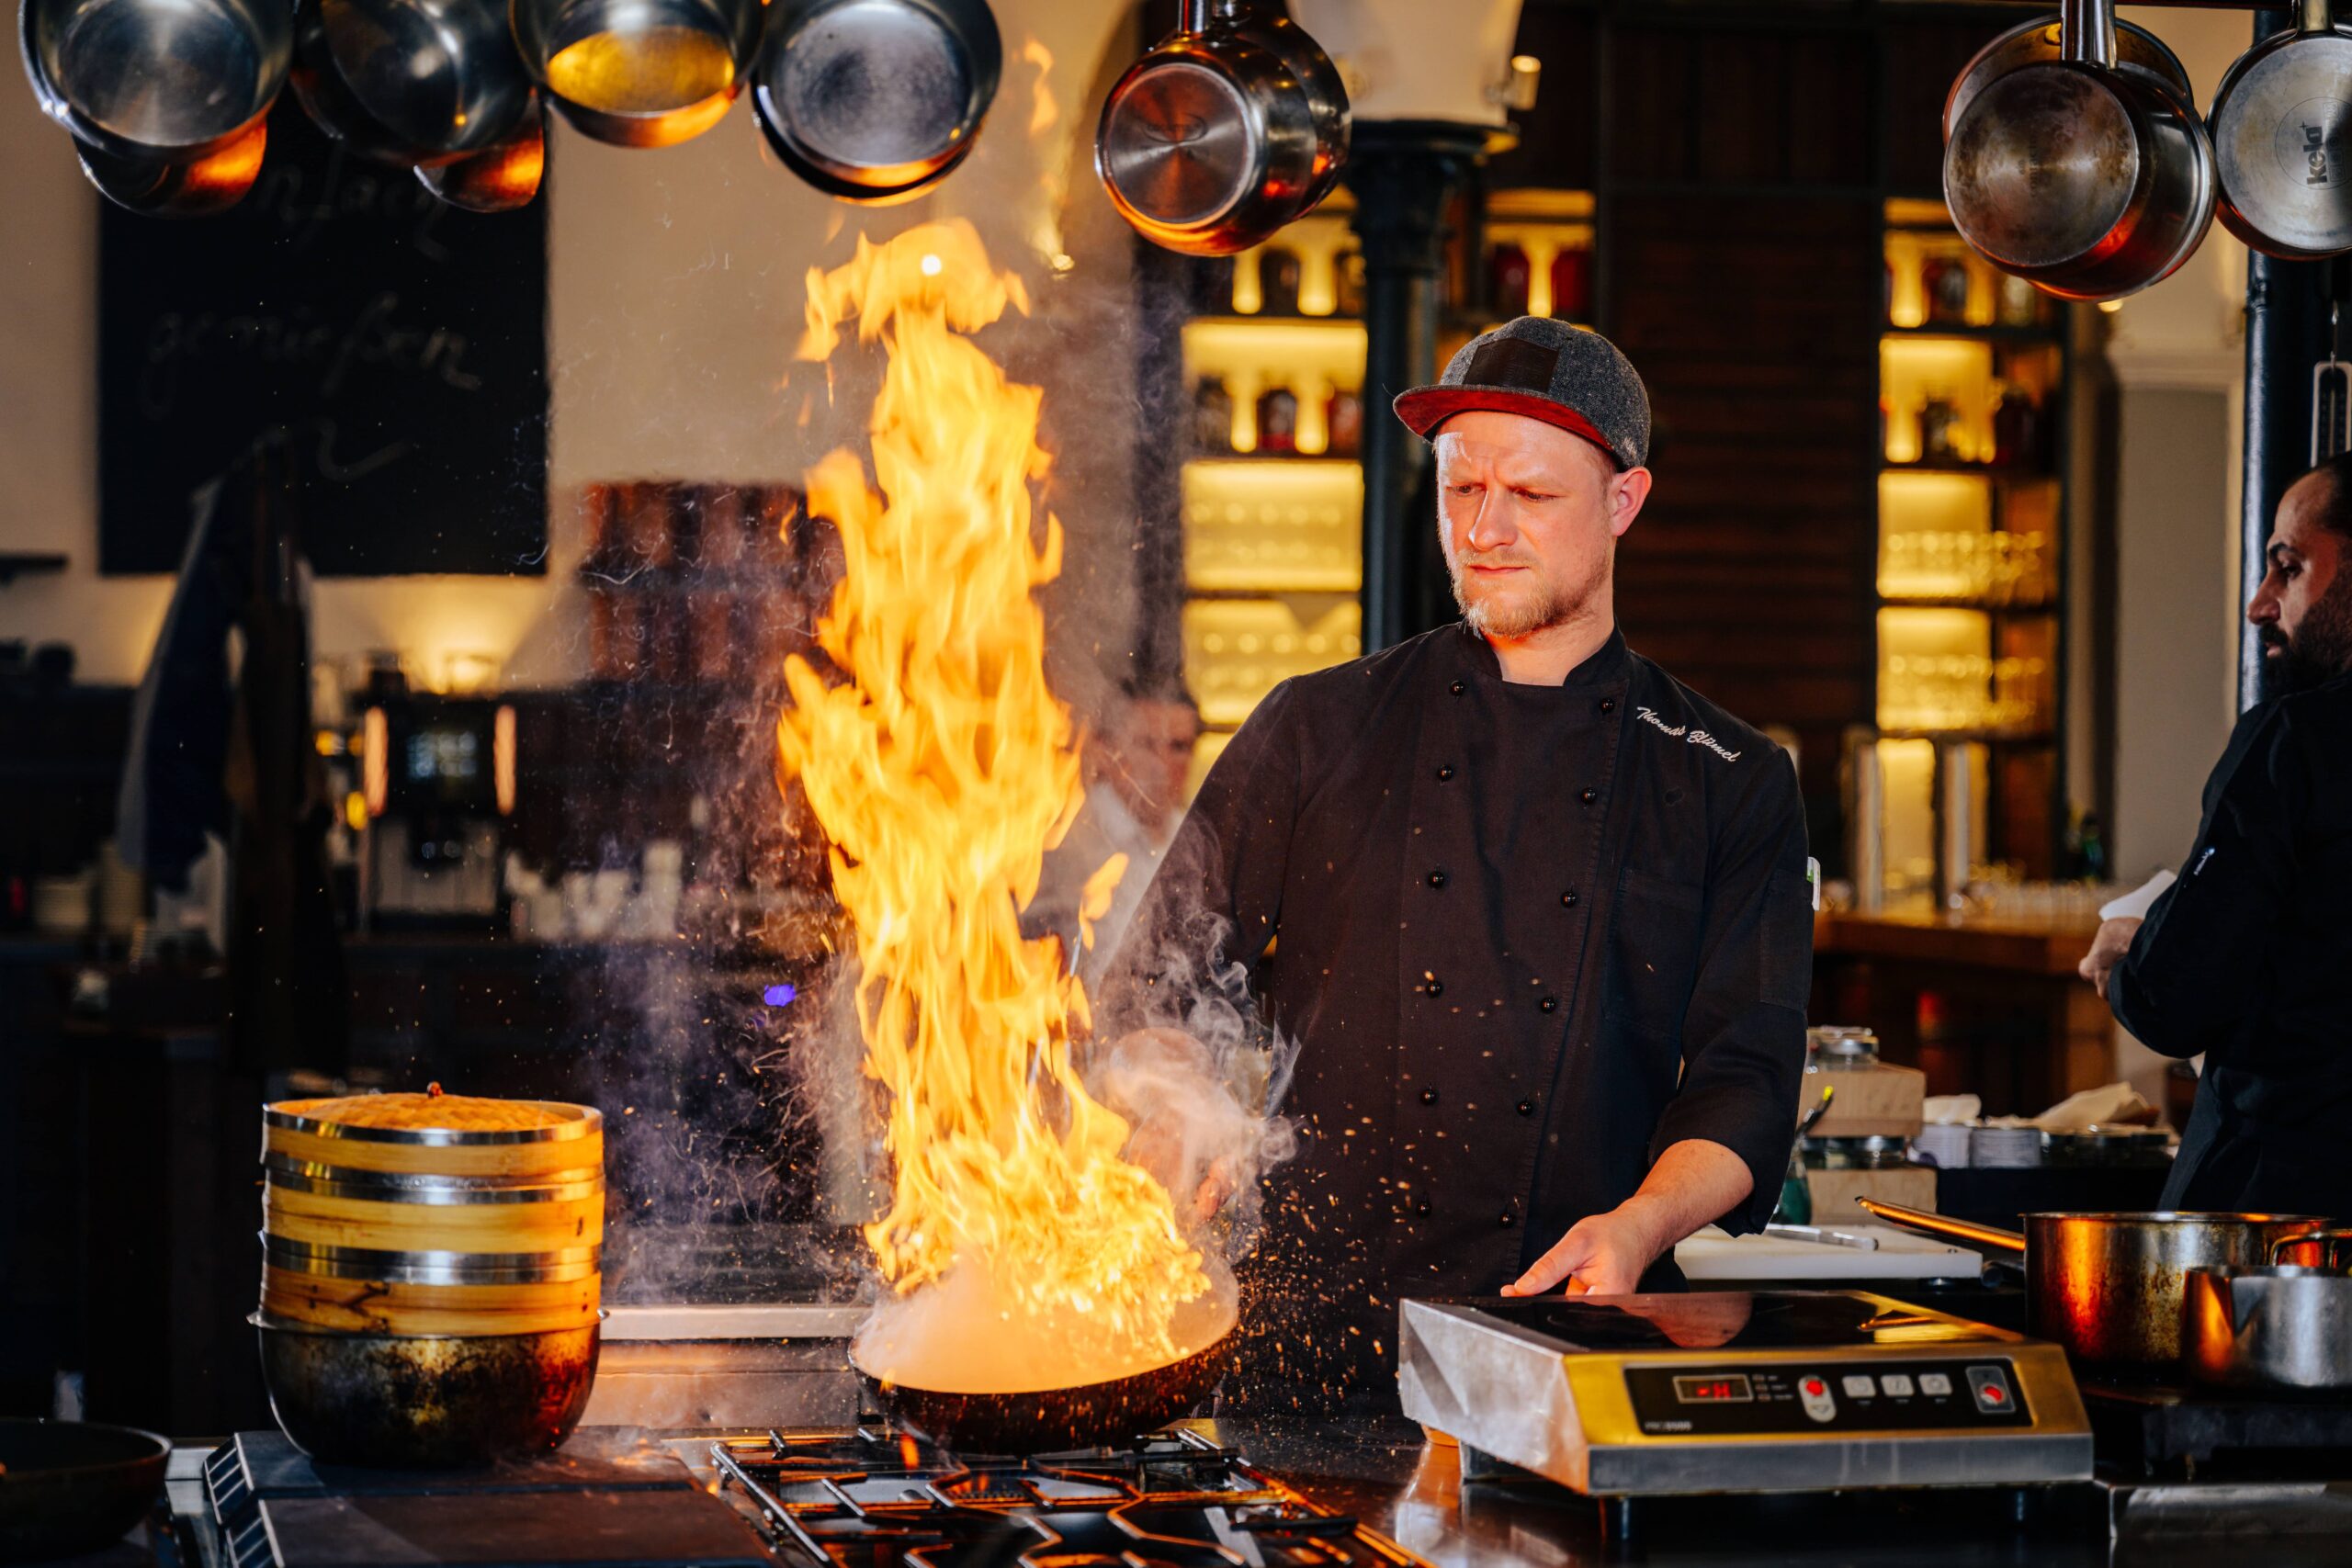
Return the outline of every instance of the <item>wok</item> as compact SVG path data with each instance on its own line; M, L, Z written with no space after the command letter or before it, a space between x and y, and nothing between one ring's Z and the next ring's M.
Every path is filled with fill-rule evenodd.
M2199 1267L2251 1267L2265 1264L2279 1240L2323 1227L2327 1222L2316 1216L2214 1213L2045 1213L2026 1214L2024 1234L1861 1198L1856 1201L1874 1216L1913 1230L2025 1256L2030 1332L2061 1345L2077 1366L2116 1369L2169 1367L2181 1359L2183 1299L2188 1272Z
M1064 1451L1125 1442L1183 1416L1211 1393L1233 1358L1236 1337L1230 1318L1218 1337L1202 1348L1177 1360L1130 1376L1074 1386L1033 1391L971 1393L920 1388L895 1382L860 1363L854 1348L851 1358L865 1394L897 1423L956 1452L1014 1454Z
M0 1563L38 1562L97 1551L119 1540L143 1518L163 1490L170 1443L156 1435L127 1427L40 1419L0 1418Z

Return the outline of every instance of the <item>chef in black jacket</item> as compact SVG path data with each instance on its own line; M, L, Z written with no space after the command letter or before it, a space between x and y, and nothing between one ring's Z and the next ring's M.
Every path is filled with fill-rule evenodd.
M2247 608L2281 694L2245 713L2205 786L2202 820L2187 863L2142 919L2107 920L2082 966L2131 1034L2164 1055L2206 1057L2189 1122L2161 1203L2166 1209L2314 1213L2352 1220L2352 459L2337 457L2303 477L2283 495L2267 547L2267 571Z
M1650 491L1648 397L1632 365L1599 333L1524 317L1465 345L1437 385L1403 393L1396 413L1436 446L1442 545L1464 620L1346 665L1282 682L1260 705L1212 769L1121 954L1101 1013L1107 1030L1182 1024L1182 987L1165 983L1200 910L1212 914L1219 963L1242 965L1272 1024L1301 1042L1288 1111L1300 1122L1302 1153L1275 1178L1263 1240L1251 1263L1246 1366L1295 1387L1377 1385L1390 1373L1399 1295L1623 1291L1673 1284L1670 1247L1711 1221L1750 1231L1771 1213L1789 1155L1802 1065L1812 932L1804 825L1792 761L1775 744L1629 649L1612 617L1613 552Z

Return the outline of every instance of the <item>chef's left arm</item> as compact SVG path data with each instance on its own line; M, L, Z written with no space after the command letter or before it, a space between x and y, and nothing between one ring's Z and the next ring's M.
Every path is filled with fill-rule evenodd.
M1617 1293L1633 1291L1648 1266L1681 1239L1712 1222L1737 1233L1760 1227L1775 1205L1789 1156L1804 1063L1804 1011L1810 990L1813 931L1804 817L1795 773L1784 752L1759 752L1753 784L1731 809L1713 846L1695 983L1683 1020L1682 1078L1651 1137L1652 1168L1634 1195L1615 1208L1579 1221L1506 1292L1531 1295L1566 1284L1572 1292Z

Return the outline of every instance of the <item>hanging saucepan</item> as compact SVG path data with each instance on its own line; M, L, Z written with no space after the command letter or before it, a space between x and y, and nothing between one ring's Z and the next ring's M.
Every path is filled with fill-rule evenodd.
M1912 1230L2025 1256L2029 1332L2059 1344L2078 1367L2125 1369L2169 1366L2180 1359L2184 1287L2189 1270L2205 1266L2259 1266L2280 1239L2325 1226L2321 1217L2229 1213L2043 1213L2024 1214L2025 1234L1867 1199L1856 1201L1872 1215Z
M1954 124L1974 96L1986 84L2024 65L2062 60L2062 24L2047 17L2021 23L1989 42L1965 65L1948 93L1942 121L1943 139L1949 143ZM2194 102L2194 86L2179 58L2152 32L2120 17L2116 22L2117 70L2143 73L2184 103Z
M141 164L192 164L229 146L262 121L286 78L291 53L292 8L268 0L20 0L20 45L28 75L40 107L85 145Z
M1095 168L1114 206L1143 236L1168 249L1198 255L1231 254L1260 242L1319 202L1334 187L1350 142L1350 111L1345 88L1329 56L1286 16L1254 14L1245 0L1183 0L1182 26L1124 73L1106 99L1096 135Z
M85 177L107 197L124 209L150 217L187 218L211 216L237 205L255 183L262 167L267 139L265 119L225 146L186 162L130 158L84 144L77 149Z
M987 0L775 0L768 25L768 40L752 84L754 111L769 143L792 172L829 195L854 201L884 203L910 197L943 177L969 153L998 87L1002 44Z
M526 206L537 196L545 170L544 117L536 93L530 93L519 121L495 144L449 163L416 167L416 175L426 189L444 203L470 211L487 213L507 211Z
M2335 27L2330 0L2302 0L2299 27L2276 32L2239 59L2223 77L2209 118L2217 164L2222 222L2254 250L2286 259L2323 259L2352 252L2352 34Z
M697 137L725 116L751 69L762 38L763 11L761 0L513 0L510 20L525 65L569 122L595 140L630 147L666 147Z
M292 87L314 123L352 152L382 162L416 165L452 162L501 142L521 119L532 91L500 0L300 0L296 8Z
M2136 292L2168 276L2195 252L2212 219L2217 191L2211 144L2192 107L2144 74L2117 70L2112 0L2067 0L2061 17L2064 58L2019 67L1983 85L1955 120L1943 164L1945 198L1962 238L1992 265L2064 299L2103 300Z

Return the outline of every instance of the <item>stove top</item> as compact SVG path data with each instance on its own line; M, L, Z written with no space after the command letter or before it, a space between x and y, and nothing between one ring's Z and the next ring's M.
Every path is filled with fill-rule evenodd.
M1414 1564L1419 1561L1344 1516L1327 1512L1226 1450L1182 1427L1145 1438L1130 1449L1018 1458L954 1457L916 1438L880 1427L848 1432L770 1435L714 1442L711 1454L731 1491L739 1489L773 1528L781 1557L803 1568L1343 1568Z
M1554 1340L1566 1351L1713 1352L1798 1349L1820 1352L1893 1347L2016 1343L2021 1337L1994 1327L1863 1292L1710 1291L1628 1296L1601 1300L1573 1297L1482 1298L1468 1302L1479 1314Z

